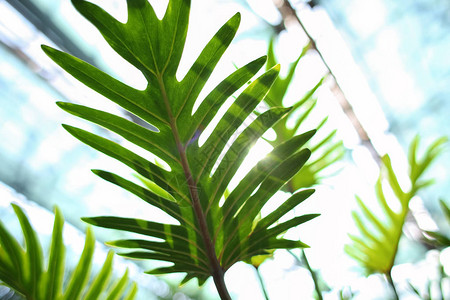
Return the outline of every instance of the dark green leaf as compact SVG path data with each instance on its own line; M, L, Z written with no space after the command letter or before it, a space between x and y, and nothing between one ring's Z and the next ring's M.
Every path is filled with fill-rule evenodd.
M127 0L128 20L124 23L119 22L97 5L81 0L73 0L76 9L96 27L114 50L142 73L147 81L147 87L141 91L128 86L90 65L72 56L45 46L44 51L67 72L86 85L153 126L155 130L149 130L119 116L75 104L59 103L60 107L68 112L101 126L151 153L166 163L170 168L163 168L157 159L154 163L110 139L67 125L63 126L77 139L126 165L137 173L143 187L110 172L93 170L98 176L127 190L176 219L179 224L166 224L131 218L105 217L83 218L86 222L103 227L143 234L159 240L124 240L111 243L112 245L133 250L122 255L133 258L154 259L172 262L174 266L161 268L151 272L186 272L185 281L196 277L201 285L212 274L218 274L230 267L226 262L237 261L274 249L303 246L302 242L279 239L275 228L286 230L310 219L305 217L268 229L280 217L293 207L301 202L300 198L291 201L266 221L267 236L261 235L251 241L253 226L263 205L301 169L311 152L301 147L311 138L315 131L308 132L297 137L292 135L279 145L252 169L229 195L226 191L251 148L269 128L276 126L291 109L274 106L262 113L254 110L268 94L281 68L277 64L244 87L265 63L265 57L256 59L228 76L203 99L198 99L202 89L237 32L240 21L240 13L231 17L210 40L182 79L176 77L185 44L190 6L189 0L170 0L163 18L159 20L147 0ZM211 124L219 110L243 86L242 91L225 111L223 116L217 123ZM198 141L207 128L212 130L201 146ZM294 65L288 76L286 83L293 77ZM223 206L218 203L228 195ZM233 253L235 245L241 250Z

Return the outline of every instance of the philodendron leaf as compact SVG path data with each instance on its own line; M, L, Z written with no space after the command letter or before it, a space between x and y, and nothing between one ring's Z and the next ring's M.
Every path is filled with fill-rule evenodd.
M445 229L440 228L440 230L438 231L425 231L426 235L424 235L424 241L429 244L436 248L441 249L446 248L450 246L450 235L448 232L448 226L447 225ZM450 224L450 209L443 199L440 199L440 203L441 209L448 224L449 226Z
M64 271L65 259L65 247L63 241L63 231L64 219L59 209L55 207L55 217L49 254L47 258L48 265L45 269L43 265L43 250L36 233L22 209L18 205L12 204L14 210L21 225L25 242L25 249L9 232L0 220L0 280L5 284L28 299L43 300L50 300L57 299L61 300L84 299L106 299L103 295L108 292L116 297L124 297L131 300L136 296L136 288L135 284L130 288L122 284L118 290L109 286L113 254L110 252L99 274L92 274L95 279L91 286L86 286L91 276L90 267L93 256L95 239L89 228L87 232L84 250L76 268L69 278L65 277ZM64 278L69 282L63 291ZM127 271L122 278L127 278Z
M409 173L410 187L408 191L404 191L400 185L388 155L382 156L382 169L375 187L376 197L383 214L376 215L359 197L355 197L361 212L353 212L353 218L361 235L358 236L350 235L353 244L346 245L345 251L362 265L368 274L379 273L388 275L393 267L404 223L409 212L409 202L416 195L418 190L424 186L420 180L426 170L442 150L445 139L439 139L429 146L426 150L422 158L417 158L418 137L411 144L409 155ZM393 196L400 206L400 210L394 210L389 203L387 196ZM386 189L390 189L390 193L386 193Z
M237 171L251 148L263 134L289 112L290 108L275 107L255 115L254 110L267 94L279 72L279 66L275 66L248 84L218 122L203 145L199 145L199 137L225 102L252 78L265 63L266 57L258 58L237 70L222 81L200 102L198 96L222 55L231 42L239 26L240 15L236 14L227 21L210 40L182 80L177 80L176 75L185 44L190 6L189 0L170 0L163 18L158 19L151 5L145 0L127 0L128 18L126 23L119 22L98 6L82 0L75 0L74 4L77 10L93 24L117 53L142 72L148 83L144 90L134 89L90 65L70 55L43 45L44 52L70 74L83 83L156 128L152 131L119 116L82 106L68 103L57 103L60 107L70 113L109 129L130 142L152 153L170 167L165 168L108 139L68 125L64 126L72 135L94 148L122 162L134 170L145 184L141 186L110 172L94 169L95 174L127 190L164 211L178 221L178 225L160 223L130 218L108 217L83 218L87 222L98 226L140 233L163 241L135 240L114 241L112 245L134 250L121 255L133 258L154 259L172 262L171 266L152 270L151 273L187 272L185 281L197 277L202 284L212 274L216 283L235 262L279 248L305 247L302 242L286 240L279 237L281 233L315 216L310 215L268 228L264 226L255 227L255 220L263 205L288 181L300 170L310 156L309 150L300 148L313 136L314 131L293 137L274 147L273 151L256 165L230 193L223 204L219 204ZM280 218L287 212L284 208L272 216ZM227 297L226 293L219 290L221 297ZM196 101L200 103L197 109L193 110ZM243 127L243 131L238 134L237 129ZM253 120L245 124L246 119Z
M331 131L323 138L310 141L309 144L314 143L311 147L312 157L305 165L283 188L286 191L292 193L302 188L310 187L319 183L324 176L322 171L343 157L345 153L343 145L341 141L335 142L336 131ZM317 101L313 96L322 84L325 78L321 78L305 95L294 104L287 117L280 121L273 128L277 137L272 141L267 141L274 146L291 138L296 135L299 129L314 110ZM285 100L285 96L294 78L298 64L307 53L311 47L309 43L302 50L298 57L288 68L287 76L283 77L279 76L274 83L264 101L271 107L277 107L282 106ZM277 60L274 53L274 39L271 39L268 50L268 60L265 68L270 68L277 64ZM317 131L326 123L327 117L318 124ZM293 127L289 127L288 123L293 118L295 118Z
M447 205L443 199L441 199L440 202L441 209L444 214L446 220L449 225L450 225L450 209L448 205Z

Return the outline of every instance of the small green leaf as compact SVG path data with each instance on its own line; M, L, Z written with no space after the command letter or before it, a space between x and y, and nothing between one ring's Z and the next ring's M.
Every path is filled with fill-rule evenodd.
M440 201L440 205L443 212L446 218L448 223L450 224L450 209L447 205L444 200L441 199Z
M26 284L25 277L26 271L23 269L27 267L24 262L25 258L25 251L18 242L7 230L4 226L0 220L0 257L2 261L1 268L2 274L1 280L18 291L24 293Z
M42 298L43 299L57 299L60 295L62 291L62 286L64 277L64 273L65 247L63 241L63 230L64 220L62 215L59 209L56 206L54 210L55 216L53 229L52 236L52 240L50 248L50 252L47 271L44 275L45 280L42 280L41 288L44 292Z
M94 280L91 284L84 297L84 299L89 300L93 300L97 299L100 294L106 289L109 279L112 274L113 255L114 255L113 251L109 251L106 259L100 271Z
M124 300L134 300L136 297L138 291L138 287L136 283L133 282L131 287L128 293L128 294L125 295Z
M262 220L258 222L256 228L259 229L265 229L273 224L283 216L294 208L305 200L314 193L315 190L309 189L311 190L306 190L298 192L294 194L275 210L267 216L262 219Z
M95 240L91 229L88 227L86 234L85 245L79 261L77 266L74 271L70 279L66 290L64 294L64 298L68 300L74 300L79 298L84 288L88 281L91 268L91 264L95 245Z
M418 190L432 182L428 180L422 182L419 177L423 175L425 170L440 152L440 140L432 144L428 149L422 159L417 159L417 152L419 141L417 136L411 144L408 159L410 166L410 190L405 192L400 186L396 174L393 169L391 161L388 155L382 156L382 169L375 186L375 193L379 204L384 215L377 215L367 207L361 199L357 197L357 203L362 213L356 212L352 213L355 223L360 232L360 237L354 236L350 236L353 244L345 246L345 251L365 268L367 274L378 273L388 275L393 267L403 229L404 224L409 211L409 202L416 194ZM400 209L397 213L392 209L386 198L383 188L390 189L395 198L401 205ZM430 236L445 243L446 237L442 236L438 233L429 233ZM388 180L389 186L383 187L382 183L384 179Z
M37 297L38 293L38 285L41 278L42 272L42 263L43 259L42 248L36 233L33 229L28 219L21 208L15 204L11 204L19 220L24 235L26 247L26 253L24 263L29 269L24 271L25 277L25 283L28 287L29 295L33 297Z
M113 284L113 286L109 294L106 299L109 300L116 300L120 298L120 297L124 292L126 288L126 285L128 281L128 269L127 269L121 278L117 280L115 284Z
M48 258L48 270L39 267L43 260L36 263L32 262L41 250L41 245L34 230L31 226L27 217L19 206L12 204L24 232L26 247L25 251L0 221L0 281L7 285L19 293L30 299L42 300L59 299L98 299L99 295L104 294L112 289L106 282L111 272L112 252L109 254L100 274L92 276L95 278L86 295L84 287L89 279L90 275L89 269L92 258L95 240L92 232L88 229L86 237L86 244L77 267L73 272L71 278L64 280L65 247L63 241L63 231L64 219L59 209L55 207L55 217L50 248ZM134 284L132 288L126 295L131 300L136 294L136 288ZM68 282L64 293L61 289L64 281ZM34 273L34 278L38 278L36 282L29 282ZM14 261L20 263L17 269L14 265Z

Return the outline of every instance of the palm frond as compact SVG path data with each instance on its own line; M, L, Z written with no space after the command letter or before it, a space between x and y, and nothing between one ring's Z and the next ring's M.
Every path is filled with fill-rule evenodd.
M65 248L63 240L63 231L64 219L59 209L55 207L55 217L50 248L48 252L48 266L43 265L44 259L42 247L36 233L22 209L18 205L12 204L13 208L22 228L25 246L15 239L0 220L0 280L5 284L28 299L46 300L59 299L106 299L105 294L115 295L115 299L122 297L129 299L134 299L137 291L137 285L133 282L130 288L127 282L128 278L127 272L123 275L120 290L109 287L112 271L113 251L109 252L101 271L97 274L92 274L95 279L92 284L87 285L91 275L91 268L94 251L95 239L92 231L88 228L86 235L85 245L79 261L75 269L71 275L65 273ZM69 283L63 288L64 280Z

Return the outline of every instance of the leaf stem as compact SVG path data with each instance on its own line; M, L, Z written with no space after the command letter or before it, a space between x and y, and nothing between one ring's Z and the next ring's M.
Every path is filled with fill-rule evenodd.
M192 205L194 209L197 220L199 224L201 234L205 245L206 251L207 256L210 263L211 273L219 295L222 300L226 300L231 299L226 287L224 279L224 272L217 258L214 245L212 242L206 222L206 219L203 213L200 203L196 185L193 179L189 168L185 168L185 166L187 163L187 159L184 153L181 154L182 162L189 188L192 200Z
M443 284L443 280L445 276L443 265L439 262L439 267L438 265L439 271L439 282L440 300L444 300Z
M186 154L185 148L180 138L176 124L176 121L172 113L162 76L157 76L161 91L169 118L171 128L179 155L191 198L191 202L200 230L209 263L210 271L220 297L223 300L231 300L231 298L226 287L224 279L224 271L219 262L216 255L215 248L210 236L205 216L202 209L197 189L197 185L193 177Z
M391 270L390 270L386 273L385 274L386 278L394 294L394 298L397 300L399 300L398 292L397 291L394 283L392 279L391 272Z
M323 300L323 298L316 272L312 269L310 265L306 255L304 249L301 249L301 253L303 262L306 267L310 273L313 280L316 293L319 300Z
M200 232L204 243L206 252L210 265L212 276L218 292L222 300L226 300L231 299L226 287L224 279L224 272L217 258L214 245L212 242L207 225L205 216L202 209L200 202L196 183L195 183L190 170L185 152L180 151L180 155L182 164L192 200L192 205L200 228ZM177 147L182 150L182 146L178 138L177 143ZM175 137L178 137L177 133Z
M259 270L259 267L253 266L257 275L257 277L259 281L261 288L262 291L266 300L269 300L269 297L263 279Z
M306 255L304 249L301 249L301 254L302 258L300 259L290 250L287 251L302 265L309 271L314 284L315 291L319 300L323 300L322 291L321 291L318 279L316 272L312 269L310 265Z

